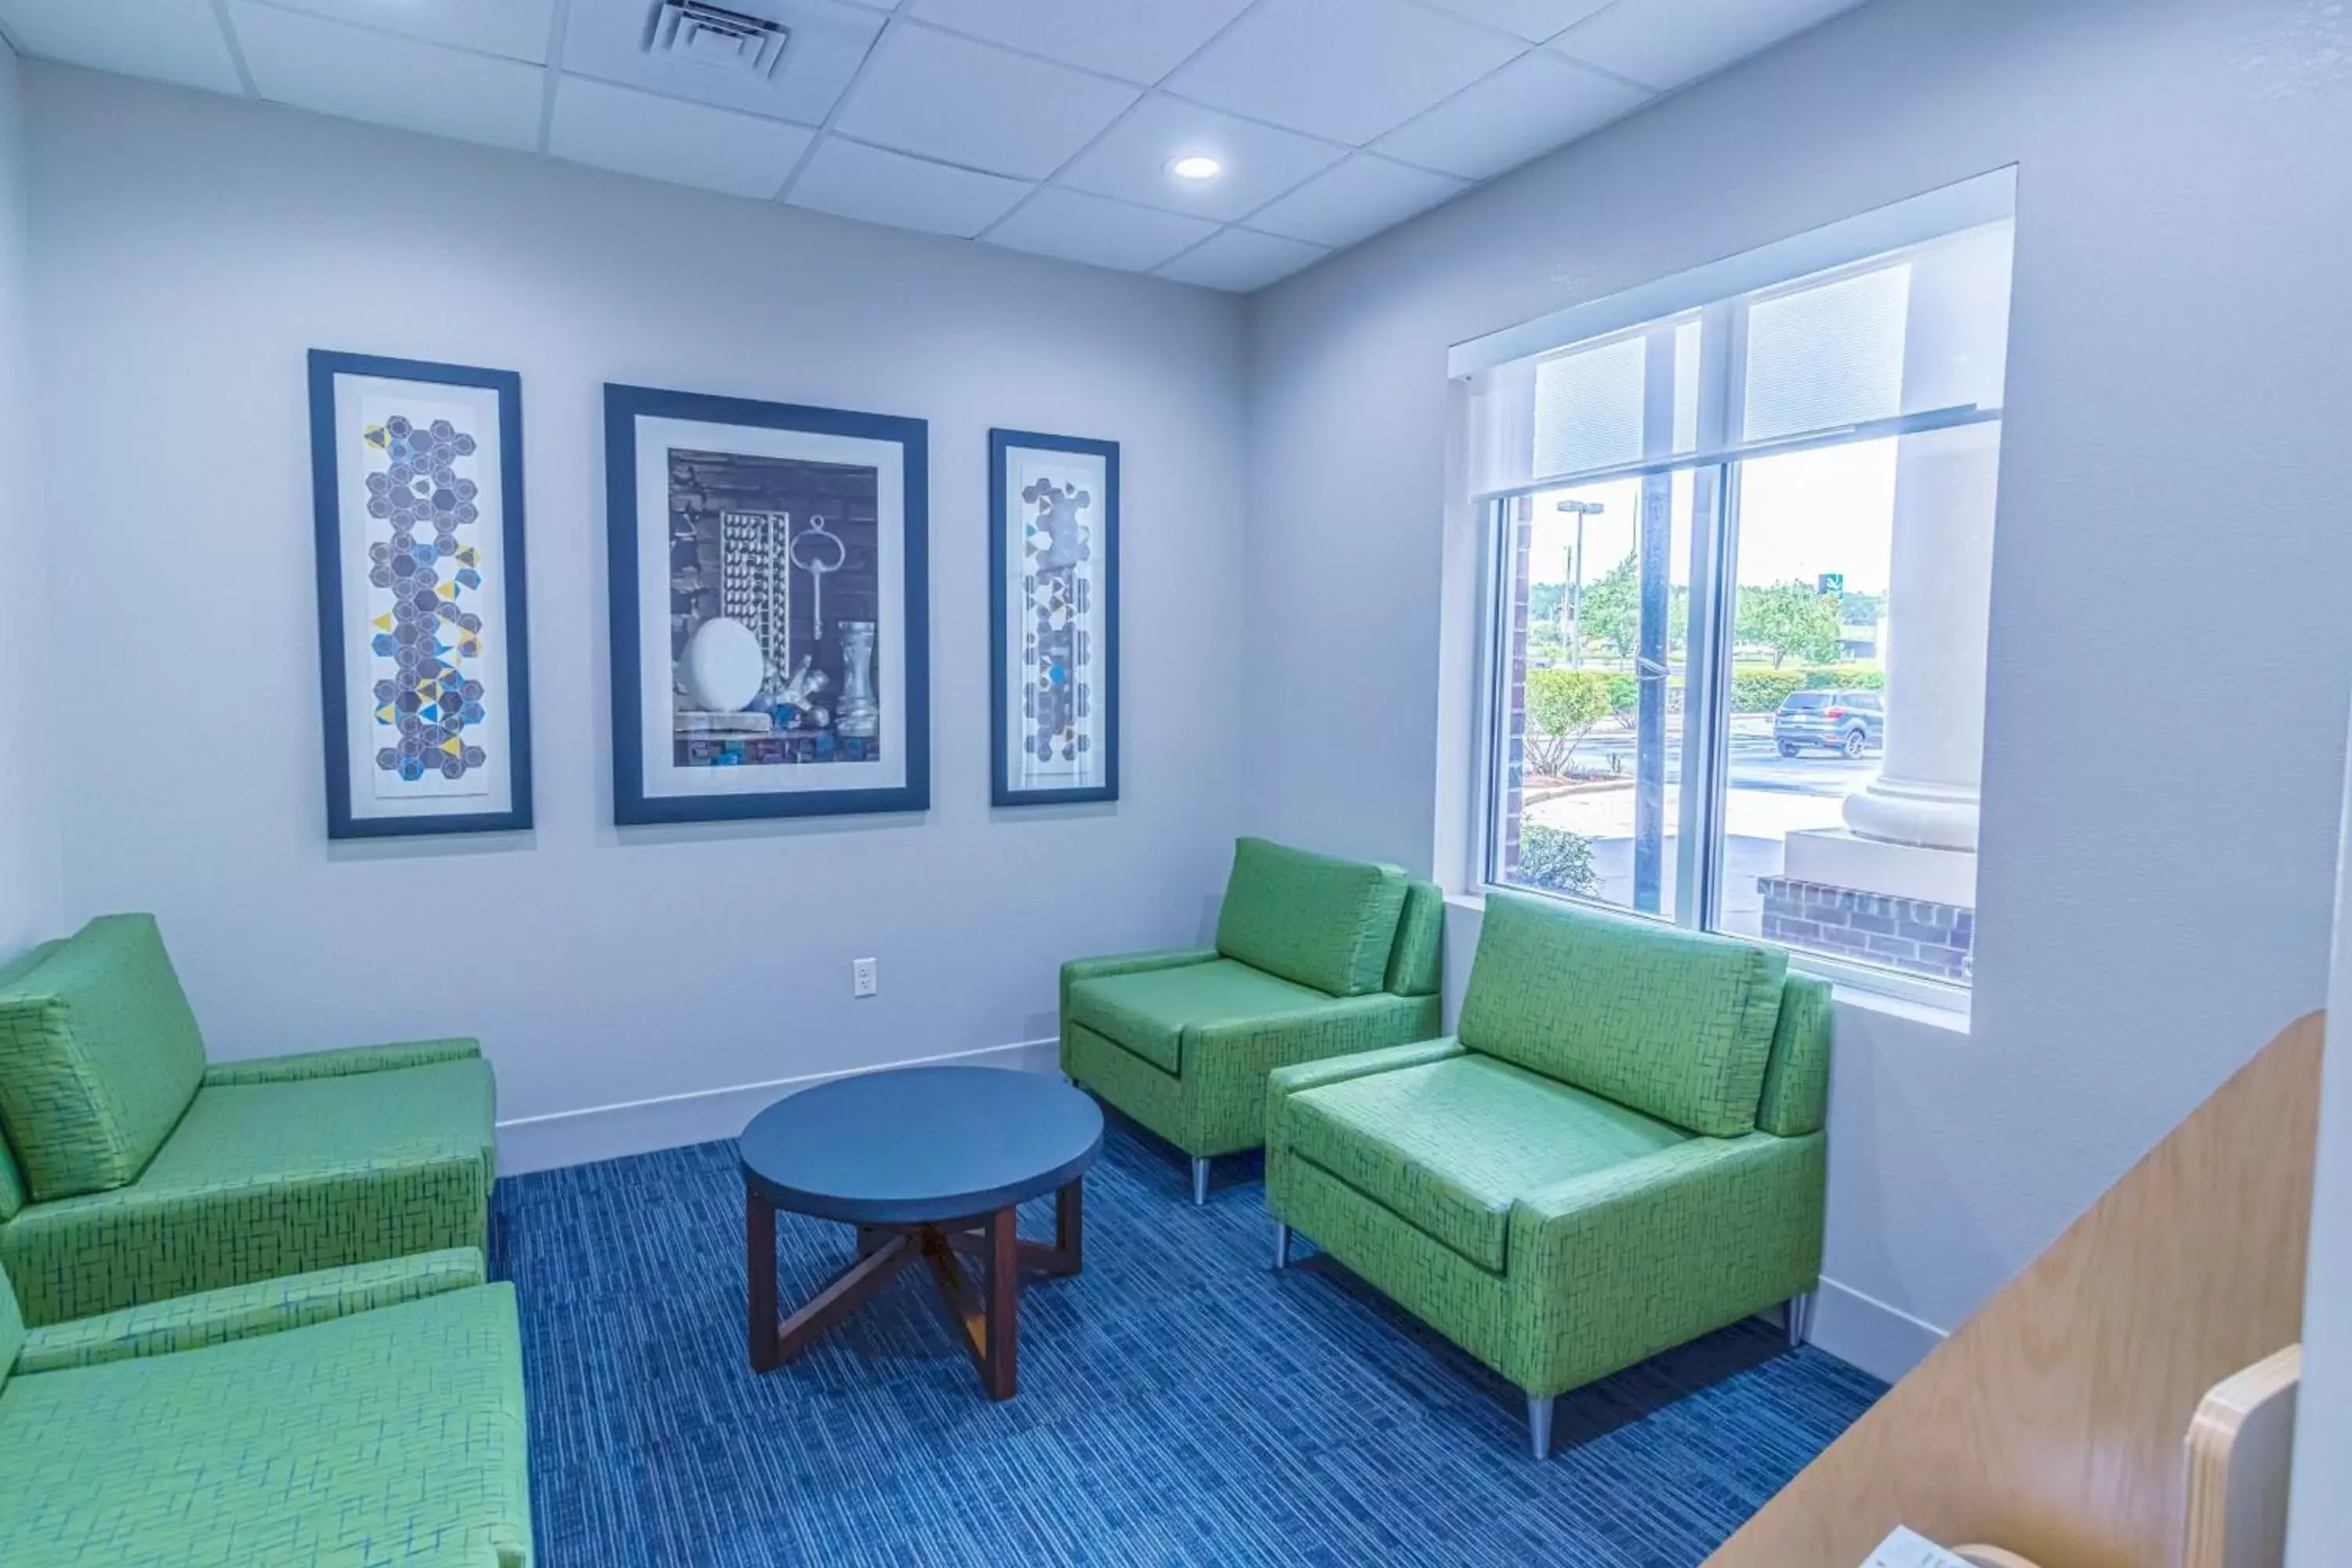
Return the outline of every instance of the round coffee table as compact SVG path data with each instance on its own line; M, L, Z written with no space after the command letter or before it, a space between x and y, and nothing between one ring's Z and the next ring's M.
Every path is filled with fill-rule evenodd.
M1090 1097L1049 1075L979 1068L933 1067L884 1071L836 1080L781 1100L754 1117L738 1142L745 1188L749 1358L755 1372L768 1372L793 1359L919 1256L929 1266L953 1330L970 1351L989 1396L1009 1399L1015 1392L1017 1300L1022 1271L1075 1275L1082 1265L1082 1176L1100 1152L1102 1113ZM780 1209L856 1225L858 1256L851 1265L789 1318L778 1319L775 1214ZM1016 1205L1051 1190L1056 1193L1056 1240L1050 1246L1017 1237ZM961 1260L968 1253L982 1258L982 1285L975 1293Z

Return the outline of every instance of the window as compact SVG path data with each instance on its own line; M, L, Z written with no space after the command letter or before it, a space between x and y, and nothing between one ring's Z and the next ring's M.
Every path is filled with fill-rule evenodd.
M1489 540L1480 858L1489 883L1594 901L1642 916L1780 942L1839 977L1915 993L1968 985L1971 975L1985 654L2011 249L2006 175L1936 195L1468 346L1473 480Z

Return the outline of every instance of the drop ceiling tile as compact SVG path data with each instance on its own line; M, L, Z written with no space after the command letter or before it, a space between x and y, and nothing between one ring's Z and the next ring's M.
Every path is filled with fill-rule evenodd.
M1343 148L1156 94L1148 97L1058 176L1057 184L1224 221L1236 219L1304 182L1344 155ZM1214 156L1225 168L1216 179L1198 182L1179 179L1166 169L1171 159L1195 154Z
M1531 42L1547 41L1569 26L1604 8L1611 0L1431 0L1443 8L1510 32Z
M1678 87L1760 51L1857 4L1859 0L1618 0L1612 5L1553 40L1552 47L1575 58L1664 90Z
M775 196L817 133L796 124L646 93L586 78L565 76L559 79L550 130L549 153L567 160L649 178L765 200Z
M111 0L63 4L56 0L0 0L0 25L23 53L95 68L241 95L245 89L211 7L185 0Z
M1136 89L1085 73L904 22L893 23L835 123L838 130L861 141L988 172L1031 179L1048 176L1104 129L1139 97Z
M230 0L229 16L259 97L294 107L468 141L528 149L537 144L544 82L542 68L423 43L241 0Z
M1141 271L1158 267L1215 231L1216 226L1205 220L1141 207L1050 186L1042 189L986 237L990 244L1115 268Z
M1029 183L927 161L827 134L785 195L793 205L890 226L966 237L976 236L1007 213L1034 185Z
M1653 96L1646 91L1544 51L1531 52L1375 142L1373 151L1473 180L1490 178L1589 132L1631 111Z
M1325 247L1240 228L1227 228L1158 270L1160 276L1212 288L1244 293L1255 290L1308 266L1330 254Z
M912 0L906 14L949 29L1146 85L1159 81L1246 8L1250 0Z
M1466 187L1463 182L1360 153L1250 217L1252 228L1336 247L1353 244L1435 205Z
M421 41L439 43L534 63L545 63L555 0L400 0L394 5L382 0L268 0L282 7L394 33Z
M1168 80L1168 91L1233 112L1352 144L1369 142L1513 58L1524 47L1507 37L1400 0L1264 0Z
M647 52L655 0L570 0L561 61L565 70L699 103L818 125L831 113L870 50L886 19L875 11L826 0L724 0L725 9L781 23L791 30L782 58L765 78L746 77L718 68Z

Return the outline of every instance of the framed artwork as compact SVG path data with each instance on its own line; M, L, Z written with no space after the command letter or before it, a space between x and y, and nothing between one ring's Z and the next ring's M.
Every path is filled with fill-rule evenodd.
M927 600L928 425L921 420L610 384L605 389L616 822L626 825L760 817L927 810L929 805Z
M309 365L328 824L331 838L523 829L532 825L520 375L508 372L312 350Z
M1001 806L1116 800L1118 782L1118 701L1119 448L1114 442L994 429L991 434L992 804Z

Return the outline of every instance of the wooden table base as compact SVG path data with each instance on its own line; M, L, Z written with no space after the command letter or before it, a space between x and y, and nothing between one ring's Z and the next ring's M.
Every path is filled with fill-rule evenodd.
M1018 1238L1015 1210L1008 1207L973 1220L908 1226L859 1226L856 1260L788 1318L778 1318L774 1205L755 1193L746 1192L749 1360L755 1372L770 1372L800 1355L821 1334L860 1307L908 1264L919 1258L929 1265L950 1327L971 1355L984 1390L992 1399L1010 1399L1017 1390L1017 1302L1024 1270L1060 1277L1079 1273L1083 1256L1083 1180L1072 1182L1056 1193L1055 1240L1050 1245ZM980 1289L975 1290L960 1258L968 1254L982 1259Z

